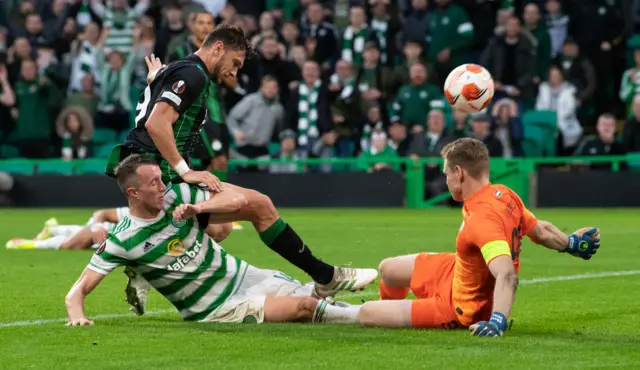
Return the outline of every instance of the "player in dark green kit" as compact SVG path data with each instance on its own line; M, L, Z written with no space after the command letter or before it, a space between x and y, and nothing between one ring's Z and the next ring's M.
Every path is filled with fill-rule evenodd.
M270 199L256 191L221 182L209 172L192 170L187 162L191 151L201 138L199 132L206 116L206 101L209 90L209 83L219 84L223 81L234 80L245 59L252 51L252 46L238 27L220 26L207 36L199 49L195 53L165 67L157 61L147 61L152 70L158 63L158 71L150 70L150 84L144 91L137 106L136 127L132 129L124 143L115 148L110 157L106 173L113 176L114 165L133 153L141 153L152 156L159 161L164 181L206 185L214 193L213 198L220 201L218 209L208 215L208 224L223 224L235 221L250 221L258 232L263 243L287 260L310 275L315 282L314 295L321 297L332 296L338 292L360 290L377 278L377 270L336 267L329 265L313 256L310 250L290 226L282 220ZM150 284L131 269L125 269L130 280L126 289L128 301L136 314L143 314Z

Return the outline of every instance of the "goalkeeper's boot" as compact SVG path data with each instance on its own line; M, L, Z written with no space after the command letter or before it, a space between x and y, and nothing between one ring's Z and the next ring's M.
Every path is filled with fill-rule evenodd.
M143 315L145 311L147 295L150 289L150 284L139 274L129 267L125 267L124 273L128 278L128 282L125 290L127 302L130 304L132 312L139 316Z
M45 222L44 227L41 232L37 234L35 240L45 240L51 237L51 228L58 225L58 222L56 218L50 218Z
M334 296L337 292L348 291L353 292L364 289L368 285L372 283L378 276L378 271L375 269L363 269L344 267L335 267L332 281L327 284L322 284L316 283L312 294L317 297L322 298Z
M244 228L240 223L236 222L232 222L232 230L236 231L239 230L243 230Z

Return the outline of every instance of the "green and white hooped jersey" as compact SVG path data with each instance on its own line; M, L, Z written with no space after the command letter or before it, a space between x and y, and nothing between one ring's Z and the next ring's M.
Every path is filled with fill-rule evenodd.
M248 266L246 262L227 254L221 246L211 240L195 218L177 222L172 216L173 209L183 203L195 204L210 198L207 191L183 183L169 185L165 194L165 209L155 219L147 220L137 218L130 215L124 218L109 235L108 240L94 253L88 268L102 274L108 274L119 266L129 266L142 275L151 285L174 305L185 320L196 321L204 319L218 308L233 294L240 284Z

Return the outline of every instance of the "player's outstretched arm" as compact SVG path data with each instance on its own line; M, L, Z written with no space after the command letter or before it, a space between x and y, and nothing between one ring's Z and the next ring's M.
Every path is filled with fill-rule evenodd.
M85 317L84 310L84 305L85 297L99 285L105 275L92 270L88 268L85 268L80 277L73 286L65 298L65 302L69 319L66 326L77 326L92 325L95 323Z
M499 255L489 262L488 267L496 281L494 291L493 312L489 321L484 321L471 325L469 329L476 336L502 336L507 327L507 320L510 314L515 296L516 291L519 281L511 257L507 255Z
M598 229L590 227L582 228L570 235L567 235L551 223L546 221L538 220L535 227L527 236L535 243L550 249L556 250L560 252L566 252L574 256L587 260L591 258L597 251L600 245L600 233Z

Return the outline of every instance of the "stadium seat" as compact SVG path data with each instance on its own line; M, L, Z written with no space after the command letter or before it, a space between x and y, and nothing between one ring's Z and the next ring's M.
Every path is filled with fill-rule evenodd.
M114 142L110 143L108 143L101 145L95 146L94 149L94 157L97 158L102 158L106 159L117 144Z
M15 158L19 157L19 151L18 147L11 145L2 145L4 146L0 146L0 158Z
M268 147L269 149L269 154L274 155L278 155L280 152L280 143L276 142L270 142Z
M30 175L34 175L35 164L32 160L24 159L9 159L0 161L0 171L7 172L13 174Z
M557 120L557 116L556 112L550 111L543 111L529 110L524 113L522 119L524 131L523 149L526 156L540 157L549 156L555 156L556 154Z
M74 164L70 161L66 161L58 159L53 159L49 160L45 160L37 162L37 174L49 174L70 175L74 175Z
M117 136L117 132L113 130L101 128L99 128L95 130L92 140L94 143L99 144L109 143L117 141L118 137Z
M104 159L94 159L90 159L80 160L76 162L76 172L79 174L104 174L107 161Z

